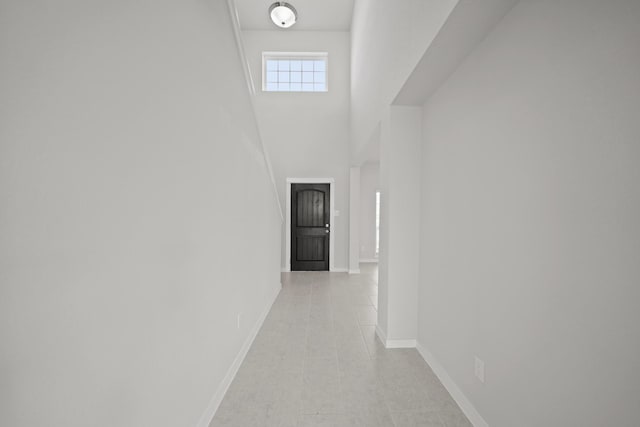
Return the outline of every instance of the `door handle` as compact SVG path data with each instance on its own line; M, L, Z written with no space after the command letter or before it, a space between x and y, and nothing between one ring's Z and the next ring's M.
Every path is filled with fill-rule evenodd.
M325 227L328 228L330 227L330 224L326 223L328 224L325 224Z
M327 229L326 231L325 229L325 233L329 234L327 233L331 232Z

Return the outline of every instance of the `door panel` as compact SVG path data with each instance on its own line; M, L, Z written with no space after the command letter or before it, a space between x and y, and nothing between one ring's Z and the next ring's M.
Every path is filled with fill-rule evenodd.
M291 271L329 271L330 209L330 184L292 184L291 191L291 205L292 209L291 216L292 220L291 227Z
M307 190L300 190L297 194L297 223L298 227L324 227L324 193L321 191L311 189Z
M297 236L297 261L324 261L324 252L325 240L324 236L317 237L309 236Z

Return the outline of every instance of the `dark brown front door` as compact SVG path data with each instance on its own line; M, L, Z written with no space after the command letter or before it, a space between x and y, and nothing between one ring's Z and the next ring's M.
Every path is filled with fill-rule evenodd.
M291 271L329 271L330 210L330 184L291 184L291 204L292 208L291 215Z

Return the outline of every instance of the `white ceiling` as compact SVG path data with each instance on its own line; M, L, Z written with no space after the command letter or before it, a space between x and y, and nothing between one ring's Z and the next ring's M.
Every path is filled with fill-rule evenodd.
M298 11L298 22L289 29L280 29L271 22L268 11L270 5L274 3L274 0L235 0L242 30L263 30L286 31L312 30L321 31L350 31L354 0L291 0L287 1Z

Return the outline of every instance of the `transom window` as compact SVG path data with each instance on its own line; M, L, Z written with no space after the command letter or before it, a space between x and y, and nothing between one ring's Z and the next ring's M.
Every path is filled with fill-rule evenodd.
M263 91L284 92L326 92L328 89L327 78L328 73L327 64L327 53L289 53L263 52Z

